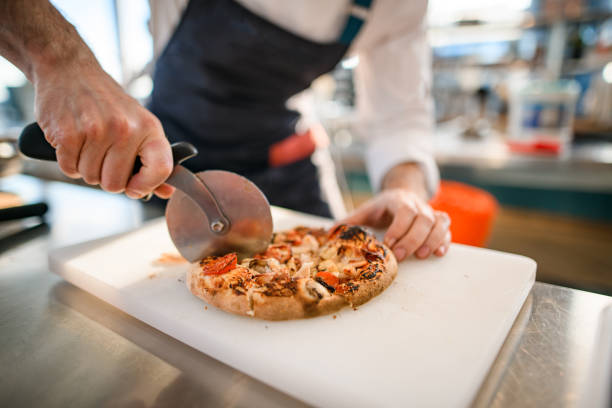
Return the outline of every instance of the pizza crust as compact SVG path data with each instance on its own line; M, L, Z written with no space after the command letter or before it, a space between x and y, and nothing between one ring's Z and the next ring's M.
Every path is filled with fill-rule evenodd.
M250 316L251 306L247 294L237 295L233 289L213 289L207 288L204 284L204 279L199 264L195 263L191 265L190 269L187 273L186 280L186 284L191 293L200 298L209 304L231 313Z
M186 285L193 294L209 304L227 312L267 320L284 320L314 317L332 313L348 306L359 306L381 293L390 285L397 274L398 266L392 251L380 243L376 242L380 255L376 265L383 267L373 278L354 280L356 286L349 292L335 293L334 289L320 280L303 276L304 267L292 272L294 278L273 273L265 274L260 261L253 264L253 269L239 265L231 271L222 275L206 276L200 263L193 263L187 273ZM258 284L258 277L265 277L269 283L272 276L280 276L270 284ZM279 254L278 245L271 245L275 254ZM274 267L280 264L275 260L267 262ZM357 252L362 253L358 247ZM319 262L324 258L318 258ZM382 255L384 251L384 262ZM374 239L370 237L370 242Z
M379 278L360 282L360 286L359 289L352 293L346 295L352 307L359 306L365 303L369 300L383 292L392 282L397 275L398 267L397 261L391 250L390 250L385 246L387 253L385 259L386 273L381 274Z

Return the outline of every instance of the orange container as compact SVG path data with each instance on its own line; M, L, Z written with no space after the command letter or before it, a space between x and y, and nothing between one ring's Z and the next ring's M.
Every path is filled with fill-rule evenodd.
M475 246L483 247L489 238L498 207L497 200L489 193L481 189L458 182L448 181L442 181L437 194L430 200L430 205L437 210L447 212L451 219L450 229L452 236L452 242Z

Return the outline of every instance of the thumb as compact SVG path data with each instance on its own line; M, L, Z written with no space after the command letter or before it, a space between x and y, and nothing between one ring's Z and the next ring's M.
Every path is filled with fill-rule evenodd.
M142 164L140 171L131 178L126 188L127 195L132 195L137 197L147 194L155 189L163 183L168 177L172 170L172 155L169 144L165 138L158 138L144 143L138 153L140 157Z

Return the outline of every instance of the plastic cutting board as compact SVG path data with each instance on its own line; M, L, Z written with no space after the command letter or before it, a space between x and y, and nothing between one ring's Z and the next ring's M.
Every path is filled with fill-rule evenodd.
M398 276L386 291L356 310L346 308L335 314L311 319L281 322L269 322L225 313L192 296L183 283L186 266L156 266L152 263L163 253L176 252L167 233L164 219L157 219L130 233L53 250L49 256L50 268L68 281L163 332L241 371L305 402L319 406L350 407L416 406L421 407L464 407L470 405L477 393L534 282L536 265L533 260L521 256L453 244L446 256L423 261L410 259L400 264ZM330 225L328 220L273 207L275 230L286 229L300 224L309 226Z

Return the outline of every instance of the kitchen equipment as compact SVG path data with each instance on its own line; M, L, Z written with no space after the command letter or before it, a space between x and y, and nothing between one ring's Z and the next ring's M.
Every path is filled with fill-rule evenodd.
M218 255L236 251L239 257L250 256L265 249L271 238L272 230L272 221L269 204L262 192L251 182L245 178L234 173L217 170L193 173L179 164L196 155L197 151L191 144L182 142L172 145L174 170L165 183L174 186L177 190L170 199L166 209L166 219L169 232L175 245L183 257L193 262L210 255ZM19 149L26 155L32 158L44 160L56 160L55 149L45 141L44 133L36 122L25 127L19 139ZM138 157L134 166L133 174L137 173L142 165Z
M43 202L39 202L35 203L8 207L6 208L0 208L0 222L9 221L27 218L32 217L42 217L48 210L48 205Z
M536 265L531 259L511 254L453 244L445 257L421 260L410 259L400 264L397 278L385 292L355 310L346 308L335 314L305 320L270 322L225 313L205 303L191 294L185 286L184 278L188 265L156 265L155 261L164 253L172 252L173 247L162 220L157 219L134 232L55 250L49 254L50 269L70 282L178 340L282 391L315 406L359 407L396 406L467 407L473 401L534 282ZM280 230L298 225L331 226L330 220L272 207L275 229ZM214 371L201 374L211 376Z
M508 136L508 145L512 151L523 153L547 153L558 154L563 152L569 144L573 136L573 125L576 102L580 88L577 82L568 80L558 81L532 80L521 85L517 84L511 87L510 110Z

